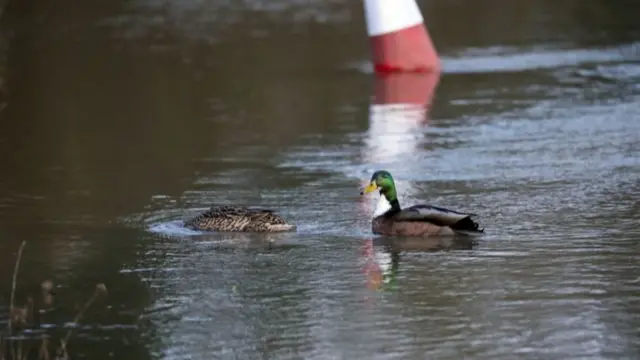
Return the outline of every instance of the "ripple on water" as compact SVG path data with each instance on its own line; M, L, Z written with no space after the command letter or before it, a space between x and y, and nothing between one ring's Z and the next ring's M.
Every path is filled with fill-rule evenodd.
M497 47L469 49L462 53L455 55L445 55L441 56L443 63L443 72L456 74L517 72L541 69L551 69L567 67L583 66L587 64L605 64L610 62L631 61L636 59L639 43L631 43L625 45L613 47L593 49L555 49L551 46L541 46L529 49L518 49L506 47ZM366 73L373 73L373 65L369 62L350 63L347 67L356 69Z
M180 220L158 223L149 225L149 231L165 235L172 236L181 236L196 235L201 234L201 232L189 229L184 226L184 221Z
M151 233L186 238L193 241L154 240L137 267L120 270L126 276L140 276L154 290L155 301L144 313L157 327L163 356L172 358L234 355L247 358L258 353L277 358L454 358L467 357L496 359L583 356L601 357L609 351L628 355L637 341L638 259L636 242L638 150L637 94L632 93L638 65L629 64L628 55L611 49L576 51L544 51L537 54L503 54L500 49L452 60L447 71L472 72L503 71L542 68L555 83L521 83L498 89L493 85L453 100L446 106L491 105L493 96L510 105L510 92L522 106L506 111L431 119L430 125L388 138L407 140L409 153L375 162L362 154L376 146L385 147L385 135L346 126L328 134L313 134L279 154L268 166L276 173L265 194L256 194L246 179L253 171L233 168L213 176L205 174L195 182L196 190L183 193L182 206L194 211L220 194L280 206L300 227L292 241L296 246L230 246L250 238L193 232L182 227L177 201L157 196L153 209L129 221L143 224ZM360 200L354 190L380 166L393 172L403 204L427 201L479 213L488 233L473 250L430 253L407 251L392 255L392 249L375 245L371 259L361 255L362 242L370 240L369 200ZM618 89L605 85L583 92L593 80L621 85ZM248 166L253 149L232 159ZM295 186L281 187L278 176L296 178Z

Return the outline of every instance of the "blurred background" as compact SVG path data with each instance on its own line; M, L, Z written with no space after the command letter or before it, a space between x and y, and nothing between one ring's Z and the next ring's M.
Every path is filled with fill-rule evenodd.
M421 106L399 107L377 103L376 94L385 84L373 74L362 1L337 0L232 0L27 1L5 0L0 22L0 321L8 322L13 269L21 242L26 241L17 278L15 306L24 306L29 296L46 311L36 313L33 325L13 333L12 341L34 346L28 357L36 359L42 338L51 337L50 351L71 328L68 350L71 358L108 359L330 359L460 359L574 359L636 359L640 351L639 199L640 195L640 25L635 1L576 1L436 0L418 1L444 69L439 80L395 89L420 100ZM474 246L444 246L441 252L416 242L382 243L371 235L370 220L376 197L360 198L357 189L378 169L388 169L395 177L401 204L429 203L478 214L487 234ZM216 203L273 207L299 228L296 233L278 235L270 246L262 236L205 234L183 230L180 221ZM105 283L109 296L98 298L77 325L71 322L98 283ZM54 303L42 300L40 284L47 279L54 283Z

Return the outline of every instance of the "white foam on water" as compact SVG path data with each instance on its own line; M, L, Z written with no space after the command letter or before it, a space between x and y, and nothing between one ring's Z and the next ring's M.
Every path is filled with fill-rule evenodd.
M184 227L184 222L180 220L173 221L165 222L154 224L149 227L149 231L156 233L172 236L185 236L202 234L202 232L191 230Z

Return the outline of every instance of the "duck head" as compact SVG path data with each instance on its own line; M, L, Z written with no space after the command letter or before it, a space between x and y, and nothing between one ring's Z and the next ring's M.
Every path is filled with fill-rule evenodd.
M376 208L375 215L379 215L392 208L399 208L399 205L395 185L393 178L389 172L385 170L377 170L372 176L368 185L360 189L360 196L378 190L381 196L380 202Z

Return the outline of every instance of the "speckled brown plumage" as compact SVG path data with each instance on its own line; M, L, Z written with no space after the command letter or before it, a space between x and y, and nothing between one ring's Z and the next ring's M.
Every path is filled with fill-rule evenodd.
M252 208L233 206L221 206L219 207L213 207L193 218L185 221L185 227L195 230L231 232L279 232L295 230L295 225L287 224L285 220L279 216L275 214L273 210Z

